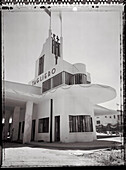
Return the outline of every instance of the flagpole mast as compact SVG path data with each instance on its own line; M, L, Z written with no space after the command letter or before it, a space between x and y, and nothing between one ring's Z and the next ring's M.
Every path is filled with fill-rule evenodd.
M47 13L50 18L49 25L49 36L51 33L51 8L50 10L46 7L44 7L44 11Z
M60 11L60 21L61 25L60 28L61 38L62 36L62 13Z
M51 14L50 15L50 22L49 29L51 32ZM51 10L50 8L50 14L51 12Z
M62 13L60 11L59 15L60 19L60 35L61 33L60 42L60 47L61 59L63 59L63 43L62 30Z

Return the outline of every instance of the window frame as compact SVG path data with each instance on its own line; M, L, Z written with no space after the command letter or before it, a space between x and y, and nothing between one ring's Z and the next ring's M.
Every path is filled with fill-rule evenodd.
M46 118L42 118L38 119L38 133L49 133L49 117L44 117Z
M74 74L74 84L87 84L87 76L85 74L79 73L78 74ZM80 79L80 77L81 77L81 78Z
M52 82L51 78L47 80L42 83L42 92L45 92L51 89L52 85L51 86ZM47 88L44 88L47 87L47 85L44 87L44 84L48 82L50 82L49 86L51 87Z
M96 123L99 124L100 124L100 120L97 120Z
M61 72L53 77L52 77L52 85L51 86L53 88L57 87L57 86L59 86L63 84L63 72ZM58 82L58 84L56 84L54 85L54 81L56 79L56 77L58 77L58 76L60 77L60 81L58 82L58 81L55 81L56 83ZM61 77L59 75L61 75ZM59 83L60 82L60 83Z
M44 55L40 57L39 60L38 75L38 76L42 74L44 71L44 56L46 55Z
M73 115L69 115L69 133L73 133L84 132L93 132L93 124L92 117L89 115L75 115L77 116ZM89 126L90 124L90 128Z
M64 72L65 74L65 84L70 85L71 85L75 84L74 79L74 75L68 72ZM71 76L71 78L67 80L67 75L70 76ZM69 83L66 82L69 81Z

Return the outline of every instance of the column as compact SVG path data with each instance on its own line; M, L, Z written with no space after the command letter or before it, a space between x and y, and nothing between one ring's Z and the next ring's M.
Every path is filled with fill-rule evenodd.
M12 131L13 135L12 133L12 141L17 141L18 139L18 135L19 121L20 112L20 108L21 107L17 106L14 108L13 118Z
M31 134L32 120L33 105L33 102L32 101L28 101L26 104L25 120L24 133L23 139L23 143L29 143L31 140Z

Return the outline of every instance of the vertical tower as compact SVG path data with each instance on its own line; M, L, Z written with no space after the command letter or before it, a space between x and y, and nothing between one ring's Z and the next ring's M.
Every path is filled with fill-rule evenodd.
M47 39L46 40L46 41L43 46L42 51L39 57L36 62L35 71L35 77L36 77L52 68L59 63L62 59L62 37L59 38L59 37L54 34L53 35L50 29L49 31L49 35Z
M61 16L60 14L61 28L61 37L58 36L53 33L52 34L51 25L51 14L49 10L48 9L48 13L47 10L47 8L44 9L46 9L45 11L47 12L50 17L50 20L49 33L48 37L43 45L42 51L39 57L36 62L35 69L35 77L36 77L42 74L52 68L56 65L60 63L63 59L63 51L62 47L63 49L62 43L63 45L62 30L62 21Z

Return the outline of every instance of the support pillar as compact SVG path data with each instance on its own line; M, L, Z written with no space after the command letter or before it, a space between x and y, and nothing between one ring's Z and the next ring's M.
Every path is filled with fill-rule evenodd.
M19 121L20 111L20 107L18 106L17 105L14 109L13 117L12 130L12 141L17 141L18 139L18 135Z
M25 120L24 133L23 139L23 143L29 143L31 140L31 134L32 120L33 105L33 102L32 101L28 101L26 104Z

